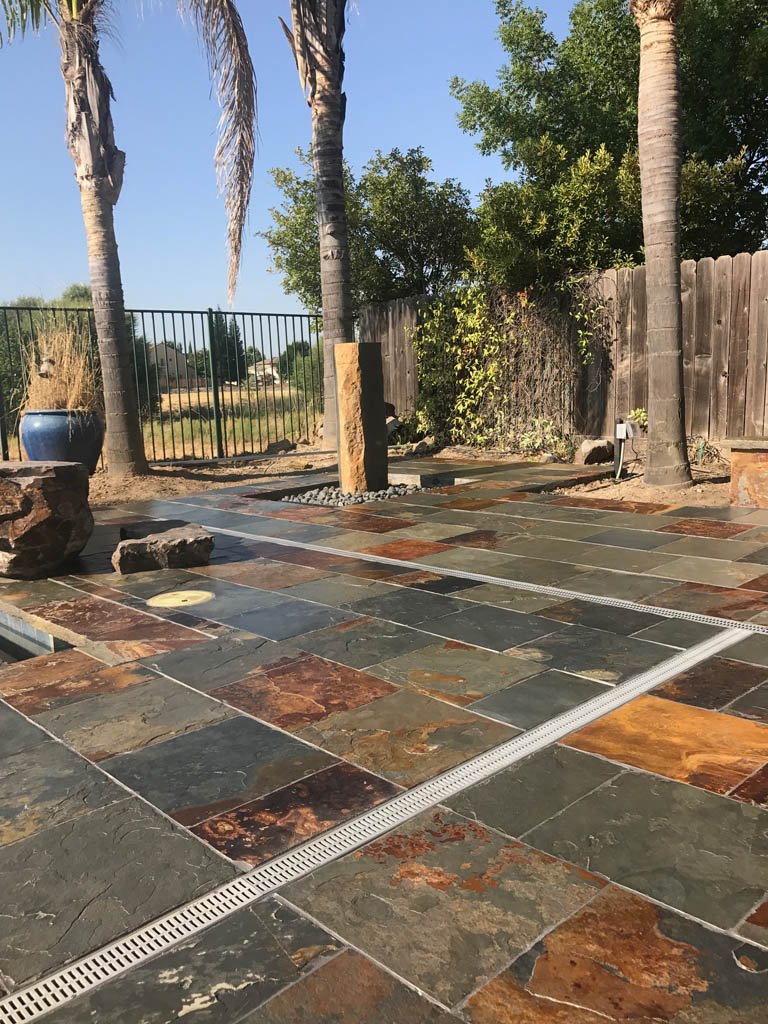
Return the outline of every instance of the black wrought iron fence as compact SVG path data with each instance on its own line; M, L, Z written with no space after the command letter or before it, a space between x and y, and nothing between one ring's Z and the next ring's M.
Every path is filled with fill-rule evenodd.
M211 309L199 311L127 310L126 328L133 351L136 389L147 458L151 461L199 460L261 453L283 438L293 442L313 439L323 406L323 359L320 317L303 314L234 313ZM64 327L87 334L91 344L93 374L99 375L93 310L86 308L0 306L0 453L4 459L22 457L17 433L31 353L35 362L45 358L45 332Z

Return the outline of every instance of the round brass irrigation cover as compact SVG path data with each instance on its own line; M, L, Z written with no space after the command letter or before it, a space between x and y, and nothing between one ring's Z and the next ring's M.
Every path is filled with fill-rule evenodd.
M169 608L188 607L202 604L214 598L215 595L211 592L200 590L189 590L164 593L148 599L147 604L152 607Z

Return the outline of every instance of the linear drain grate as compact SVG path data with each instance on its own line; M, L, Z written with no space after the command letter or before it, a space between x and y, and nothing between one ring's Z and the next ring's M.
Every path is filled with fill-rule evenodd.
M410 819L551 744L745 638L749 633L739 628L726 630L601 694L578 707L555 718L416 787L253 870L70 965L0 1001L0 1024L26 1024L101 984L115 978L269 894L406 823Z
M759 634L768 634L768 626L753 622L741 622L720 617L675 609L658 607L606 596L586 594L545 585L531 583L400 559L303 542L293 541L287 538L278 538L215 527L206 527L213 532L258 542L293 548L420 571L428 571L437 575L472 580L482 584L491 584L568 601L575 600L630 611L640 612L658 617L688 621L711 626L718 629L736 628ZM685 581L670 580L670 585L680 584Z

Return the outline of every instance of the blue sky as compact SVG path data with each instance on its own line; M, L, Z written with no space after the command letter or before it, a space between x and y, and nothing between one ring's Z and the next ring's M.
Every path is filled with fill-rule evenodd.
M199 309L226 303L225 217L212 166L218 110L210 95L206 67L191 26L179 22L173 0L120 0L116 39L103 42L102 57L115 89L114 117L118 144L127 152L126 179L115 215L127 305L134 307ZM455 176L476 194L489 176L497 180L505 175L498 160L482 156L456 123L457 106L447 90L450 76L491 79L502 62L494 0L361 0L350 16L346 42L348 111L345 138L347 159L357 168L377 149L423 145L439 177ZM64 142L63 93L55 32L50 28L39 37L31 37L0 50L0 123L3 141L0 158L0 194L3 198L0 262L0 302L24 294L57 295L69 282L87 280L85 242L72 164ZM295 147L308 145L311 120L277 16L288 18L288 0L242 0L240 5L259 79L260 139L248 234L235 310L298 312L297 300L283 294L279 277L270 272L267 247L254 233L269 224L268 209L278 202L268 169L295 163ZM570 2L543 0L553 29L559 36L565 29Z

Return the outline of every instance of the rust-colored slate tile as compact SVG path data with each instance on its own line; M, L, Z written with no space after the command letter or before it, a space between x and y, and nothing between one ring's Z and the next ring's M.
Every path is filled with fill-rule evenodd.
M678 702L712 710L718 710L768 679L768 668L717 657L703 662L691 669L672 678L652 691L654 695Z
M609 511L621 511L634 513L653 514L669 510L674 506L664 504L635 501L622 501L611 499L590 498L570 496L553 499L550 504L579 508L603 509Z
M761 806L768 807L768 763L731 792L730 796L741 801Z
M651 696L643 696L571 735L564 741L567 745L663 776L685 782L716 793L726 794L768 762L768 726L712 711L696 708Z
M256 717L290 731L298 730L329 715L359 707L371 701L396 691L398 687L364 672L314 656L308 656L285 665L249 674L239 682L214 690L212 695Z
M753 591L757 591L763 593L768 592L768 574L766 574L755 578L741 585L739 589Z
M7 702L24 714L31 716L68 705L98 694L112 693L148 682L159 677L140 666L122 665L117 667L103 668L42 686L33 686L25 690L19 689L6 696Z
M768 985L761 954L729 936L717 933L633 894L611 888L599 894L592 903L558 926L469 999L466 1010L471 1024L599 1024L604 1022L647 1024L710 1024L732 1022L756 1024L764 1019Z
M431 541L413 540L404 539L387 543L364 549L366 553L389 558L407 560L416 559L428 555L436 554L450 549L449 545Z
M487 508L498 503L498 499L476 498L467 497L465 498L457 498L445 503L440 506L443 508L448 509L474 511Z
M768 594L759 593L752 589L754 581L750 581L748 587L728 588L710 584L694 583L686 583L666 589L661 593L640 602L651 607L671 608L742 621L746 621L761 612L768 611Z
M40 656L6 666L0 667L0 695L7 696L16 692L58 684L98 670L104 666L99 661L77 650L67 650Z
M323 570L301 565L277 562L265 564L256 560L212 565L196 571L205 575L269 591L276 591L293 586L308 583L327 577L329 573Z
M714 520L683 519L667 526L662 527L656 532L663 533L680 534L688 536L718 539L731 539L754 528L752 524L743 524Z
M192 831L219 851L232 859L254 865L259 864L371 808L400 792L400 787L349 764L338 764L238 808L197 825Z
M496 550L500 542L510 538L500 535L497 531L491 530L478 530L458 535L447 539L451 544L463 547L472 547L487 550Z

